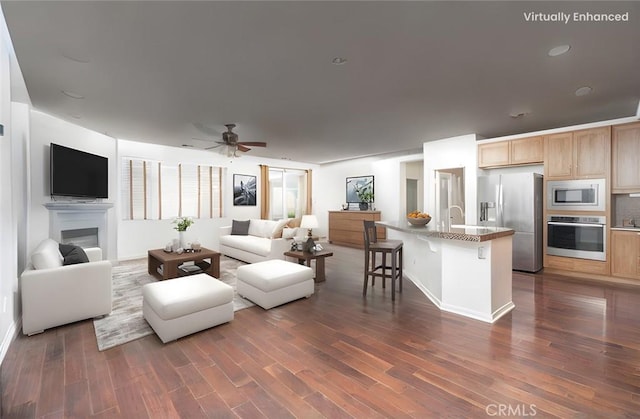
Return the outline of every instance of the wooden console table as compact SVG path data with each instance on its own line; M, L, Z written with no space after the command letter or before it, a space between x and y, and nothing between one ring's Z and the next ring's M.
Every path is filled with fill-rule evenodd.
M381 221L381 211L375 211L342 210L344 211L329 211L329 243L347 246L351 247L364 248L364 242L363 235L364 231L363 220L372 221ZM377 230L377 237L380 239L386 239L386 228L379 227Z

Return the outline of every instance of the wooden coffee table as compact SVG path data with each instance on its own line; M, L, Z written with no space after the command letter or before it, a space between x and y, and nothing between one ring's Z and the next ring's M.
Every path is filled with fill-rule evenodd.
M148 273L157 277L163 280L175 278L184 274L177 267L186 262L192 261L203 269L202 271L216 278L220 278L220 253L206 248L201 248L199 252L185 252L181 254L173 252L166 252L162 249L148 250ZM161 264L163 267L163 272L161 276L157 270ZM210 262L203 260L208 258Z
M333 252L326 251L321 251L312 252L294 251L288 251L283 254L289 257L296 258L299 264L304 264L306 261L306 265L310 267L312 260L316 260L316 269L314 281L315 283L326 281L325 270L325 258L333 256Z

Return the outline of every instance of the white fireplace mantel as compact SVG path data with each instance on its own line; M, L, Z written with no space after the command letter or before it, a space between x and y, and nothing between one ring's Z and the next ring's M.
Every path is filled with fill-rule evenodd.
M48 210L53 211L77 211L81 212L90 211L100 211L105 212L114 206L114 203L102 202L79 202L62 201L58 202L48 202L43 204Z
M99 246L103 251L103 255L110 259L114 255L110 255L109 249L108 236L107 213L114 205L113 203L103 202L78 202L62 201L58 202L48 202L43 204L50 212L49 237L61 243L61 232L68 230L90 228L98 228L98 240Z

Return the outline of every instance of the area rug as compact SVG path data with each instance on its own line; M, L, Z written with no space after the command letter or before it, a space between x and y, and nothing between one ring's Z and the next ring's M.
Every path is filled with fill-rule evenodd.
M112 271L113 283L113 308L111 313L105 317L93 320L99 350L102 351L127 342L152 334L153 331L142 315L142 285L158 280L154 277L148 274L146 260L139 263L131 263L115 266ZM245 263L222 256L220 263L220 280L232 286L234 290L234 312L255 305L238 295L236 289L236 269Z

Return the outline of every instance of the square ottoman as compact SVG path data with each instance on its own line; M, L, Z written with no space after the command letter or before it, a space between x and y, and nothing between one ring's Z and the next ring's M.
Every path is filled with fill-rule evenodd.
M233 320L234 316L233 301L234 292L232 287L206 274L202 273L194 275L157 282L144 285L142 289L143 299L143 316L164 343Z
M282 260L270 260L241 266L237 270L237 290L238 294L252 301L263 308L267 309L304 297L310 297L314 292L313 270L305 266Z

